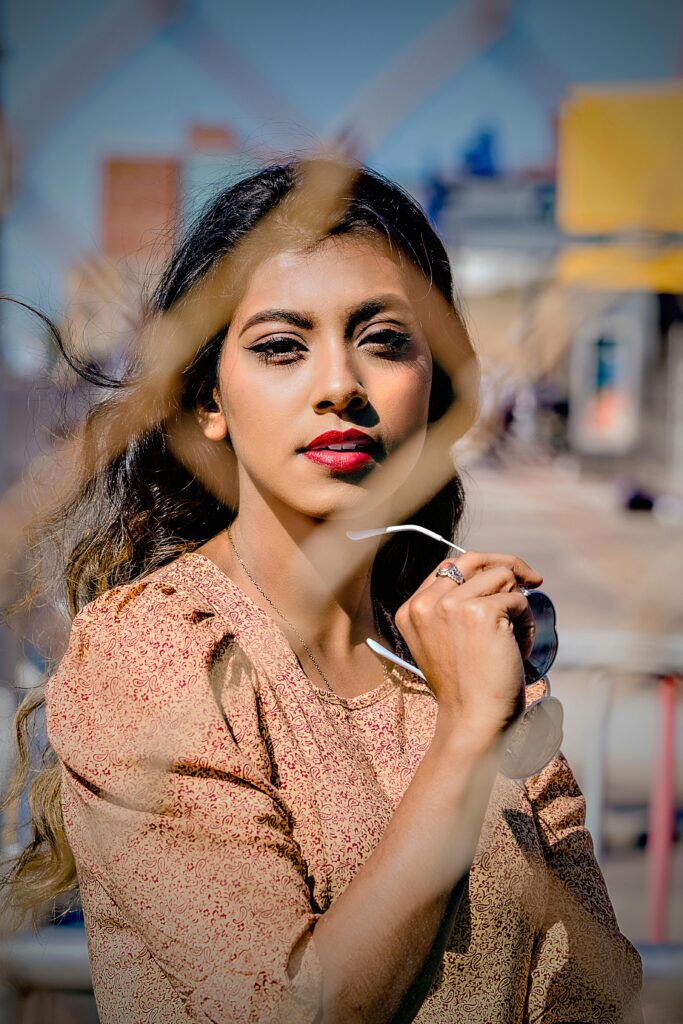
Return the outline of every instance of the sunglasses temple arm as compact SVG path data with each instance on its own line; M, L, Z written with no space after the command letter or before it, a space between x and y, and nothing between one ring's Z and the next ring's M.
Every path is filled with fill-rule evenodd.
M394 653L390 651L369 637L365 642L373 652L401 667L409 671L421 679L426 682L426 678L420 670Z
M407 524L359 531L348 531L347 536L353 540L360 540L383 535L390 533L407 532L418 532L444 544L456 550L461 554L467 553L465 549L450 541L435 532L424 527L412 524Z
M466 553L466 550L436 533L424 527L412 524L400 525L370 529L362 531L347 531L347 537L352 540L360 540L391 533L406 532L418 532L446 545L462 554ZM410 672L426 682L426 677L419 669L369 637L365 642L373 652Z

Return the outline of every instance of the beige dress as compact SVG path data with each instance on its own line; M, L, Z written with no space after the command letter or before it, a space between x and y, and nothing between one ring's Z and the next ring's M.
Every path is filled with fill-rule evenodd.
M317 1018L322 974L312 936L317 921L352 879L379 840L431 740L437 704L427 685L399 669L377 688L348 700L319 689L306 677L279 627L208 558L193 552L134 584L113 589L84 608L74 621L69 647L47 689L47 734L62 764L62 807L77 866L94 986L102 1024L270 1022L312 1024ZM416 1020L421 1024L494 1024L639 1021L640 958L619 931L584 821L584 802L565 759L560 757L525 785L498 776L466 890L441 966Z

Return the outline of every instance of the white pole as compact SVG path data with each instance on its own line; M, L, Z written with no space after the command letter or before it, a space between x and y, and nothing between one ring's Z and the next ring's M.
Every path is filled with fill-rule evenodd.
M603 819L605 796L605 772L609 718L612 694L612 681L610 675L602 669L591 672L589 683L589 698L587 702L590 718L590 725L587 738L586 765L584 784L584 794L586 801L586 826L592 836L596 858L600 860L603 849Z

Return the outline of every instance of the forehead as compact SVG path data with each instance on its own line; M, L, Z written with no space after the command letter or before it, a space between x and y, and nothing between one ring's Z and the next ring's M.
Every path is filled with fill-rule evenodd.
M263 307L327 311L346 307L374 294L392 292L409 300L412 274L407 265L409 261L379 236L344 235L326 239L314 248L308 251L294 248L281 250L260 263L251 274L235 312L235 320L242 321Z

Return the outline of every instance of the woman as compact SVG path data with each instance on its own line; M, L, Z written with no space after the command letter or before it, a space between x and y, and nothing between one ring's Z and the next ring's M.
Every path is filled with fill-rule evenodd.
M469 552L456 560L464 582L434 575L444 551L414 533L396 536L381 548L349 542L345 533L360 522L381 525L405 505L429 428L444 421L454 397L423 303L447 306L465 350L445 249L414 202L395 185L365 169L355 177L345 201L317 237L278 230L301 196L302 164L268 167L220 195L173 257L155 297L157 311L198 310L197 290L208 283L225 298L217 273L226 257L241 284L231 292L229 317L183 368L174 415L147 423L117 448L109 444L118 398L91 414L91 434L110 455L98 461L64 515L81 525L68 560L67 579L75 616L67 652L47 686L47 734L58 761L34 799L36 839L14 874L17 894L43 872L43 895L74 880L64 838L73 852L102 1024L141 1022L485 1022L638 1020L639 960L619 931L584 823L584 801L562 756L522 786L495 774L500 737L524 704L522 658L530 646L532 619L520 586L539 586L539 573L513 555ZM454 476L409 519L453 537L464 511L461 484ZM238 497L210 483L209 453L231 454ZM414 660L428 682L379 660L364 641L370 637ZM192 414L202 440L178 441L178 416ZM151 348L159 364L167 351Z

